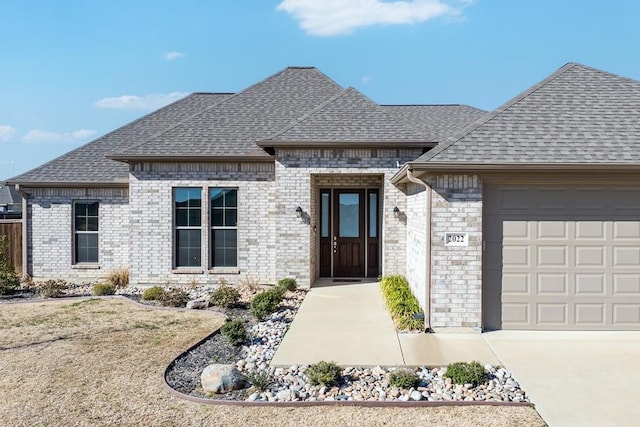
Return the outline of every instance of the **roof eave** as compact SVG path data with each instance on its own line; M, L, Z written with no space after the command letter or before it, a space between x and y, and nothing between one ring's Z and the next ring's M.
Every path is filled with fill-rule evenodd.
M287 141L263 140L256 143L259 147L266 148L266 147L275 148L363 148L396 148L400 147L405 148L434 148L438 143L431 141L409 140L366 141L324 141L320 140L298 141Z
M256 156L248 155L244 156L240 155L236 156L160 156L138 155L113 155L106 158L113 160L126 163L137 162L187 162L191 163L196 162L273 162L274 158L269 155L260 155Z
M70 181L66 182L44 181L6 181L6 185L19 185L25 188L126 188L130 185L128 179L126 180L107 182L94 182Z
M480 163L426 162L414 162L407 162L391 179L392 184L399 184L408 182L406 175L408 169L420 175L438 173L460 172L469 173L504 172L574 172L597 171L626 172L640 172L640 163Z

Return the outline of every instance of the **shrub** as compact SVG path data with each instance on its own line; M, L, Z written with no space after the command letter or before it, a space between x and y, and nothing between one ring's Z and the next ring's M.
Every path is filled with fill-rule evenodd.
M392 386L405 389L409 389L416 386L420 380L417 375L414 371L407 369L401 369L394 371L389 374L389 384Z
M190 299L189 293L181 289L175 288L164 292L164 293L159 299L160 303L164 306L179 307L186 307L186 306Z
M52 279L44 282L39 282L35 284L36 291L44 298L54 298L62 296L69 286L67 282L61 279L56 280Z
M445 373L444 376L450 378L456 384L472 384L475 386L482 384L487 380L487 375L483 366L477 361L471 362L457 362L449 364Z
M269 372L265 370L255 370L250 372L245 375L247 379L253 388L258 392L265 392L274 382L273 378Z
M237 289L229 286L222 285L210 294L210 304L226 308L230 308L236 306L240 299L240 294Z
M129 271L127 268L123 268L112 272L107 276L107 281L112 285L113 285L115 289L126 288L129 283Z
M271 289L256 295L253 299L250 306L250 311L257 319L262 320L268 315L275 312L283 298L282 293L277 289Z
M232 320L226 322L221 328L221 332L224 337L234 346L238 346L244 342L248 338L248 334L244 325L241 320Z
M278 288L279 288L285 291L295 291L297 288L297 283L296 279L292 278L284 278L278 281Z
M8 244L9 246L7 235L0 235L0 295L10 294L19 289L20 281L16 273L11 259L7 256Z
M416 298L413 294L406 279L400 275L393 275L391 276L383 276L380 282L381 287L386 304L396 325L400 329L419 329L424 325L422 320L413 318L414 314L421 313L421 308Z
M142 295L142 300L150 301L153 300L161 300L164 296L166 292L164 288L160 286L155 286L148 288L146 288Z
M312 385L322 385L331 387L338 384L342 378L342 368L333 362L320 361L316 364L312 364L306 369L305 374Z
M100 284L95 284L93 287L93 294L97 296L112 295L114 295L116 290L116 286L115 286L111 283L104 283L102 284L98 283Z

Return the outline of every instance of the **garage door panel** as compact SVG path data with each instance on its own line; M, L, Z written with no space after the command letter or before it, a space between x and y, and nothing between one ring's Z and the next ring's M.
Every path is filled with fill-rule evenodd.
M624 246L613 246L613 258L614 266L631 267L640 267L640 247L630 246L632 247Z
M575 304L575 325L596 326L604 327L606 323L606 319L605 315L606 311L606 307L604 303L593 303L589 304Z
M485 186L484 229L486 243L484 256L483 311L495 313L484 317L486 329L527 329L640 330L640 187L623 189L604 186L529 186L504 184Z
M627 296L640 296L640 274L613 274L613 291L614 295Z
M576 221L575 225L576 229L575 240L591 240L596 239L600 240L605 238L605 223L601 221Z
M556 268L560 266L566 267L568 265L567 250L567 246L553 246L541 245L537 247L537 261L535 265L540 268L549 267ZM505 265L507 264L505 260Z
M537 273L537 283L536 290L538 295L568 295L569 291L568 286L568 275L561 273Z
M575 274L575 292L576 296L582 296L600 295L604 296L606 294L605 281L605 273L597 273L595 274Z
M613 224L613 230L614 238L618 240L623 239L640 239L640 221L618 221Z
M636 304L613 304L613 321L614 325L635 325L640 323L640 303Z

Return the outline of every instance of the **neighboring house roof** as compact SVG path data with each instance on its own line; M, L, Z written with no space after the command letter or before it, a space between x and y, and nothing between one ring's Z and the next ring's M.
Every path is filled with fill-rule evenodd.
M487 164L573 164L630 165L640 163L640 82L574 63L569 63L541 82L516 97L484 118L477 121L451 141L424 154L411 165L439 163L478 165Z
M232 94L210 93L195 93L138 119L85 145L32 170L13 178L7 181L26 185L37 186L81 184L128 184L128 165L108 159L108 155L121 151L171 127L206 108L221 102L230 97Z
M13 186L0 185L0 207L7 207L11 206L14 212L18 212L22 210L22 206L21 201L22 199L20 195Z

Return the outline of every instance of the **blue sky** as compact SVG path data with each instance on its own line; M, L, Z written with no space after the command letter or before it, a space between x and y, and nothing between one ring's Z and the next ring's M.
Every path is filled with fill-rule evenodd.
M0 179L5 179L37 166L191 92L236 92L290 65L314 65L343 86L353 86L379 104L425 104L462 103L486 109L494 109L568 62L576 62L640 80L640 2L633 0L426 0L402 1L360 0L199 0L179 1L157 0L19 0L0 0Z

